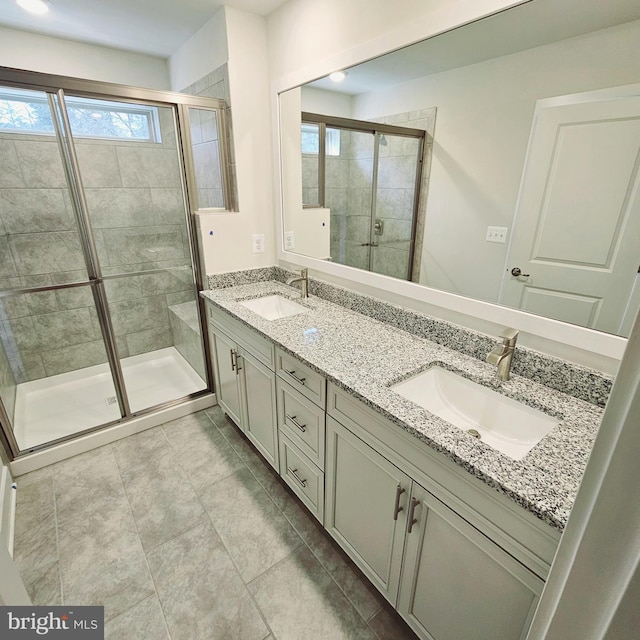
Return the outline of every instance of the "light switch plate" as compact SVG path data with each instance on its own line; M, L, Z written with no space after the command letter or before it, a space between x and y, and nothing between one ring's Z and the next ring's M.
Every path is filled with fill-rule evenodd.
M486 241L490 242L501 243L505 243L508 231L508 227L488 226L487 228Z
M252 249L253 253L263 253L265 249L265 245L264 234L252 234Z

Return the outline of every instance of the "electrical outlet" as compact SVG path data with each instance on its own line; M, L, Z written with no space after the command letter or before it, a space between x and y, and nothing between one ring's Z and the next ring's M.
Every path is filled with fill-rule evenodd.
M252 234L252 253L263 253L265 249L265 243L264 234Z
M508 227L487 226L486 241L490 242L501 243L505 243L507 235Z
M285 250L291 250L295 248L295 243L294 232L292 231L287 231L284 235L284 246Z

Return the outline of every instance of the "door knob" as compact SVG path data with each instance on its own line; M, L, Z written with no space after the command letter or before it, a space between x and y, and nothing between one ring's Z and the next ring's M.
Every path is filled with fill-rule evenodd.
M531 275L522 273L522 271L519 267L515 267L511 269L511 274L516 277L522 276L523 277L528 277Z

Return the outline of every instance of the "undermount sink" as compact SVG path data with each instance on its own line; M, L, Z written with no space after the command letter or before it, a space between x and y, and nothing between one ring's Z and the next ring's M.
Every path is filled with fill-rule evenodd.
M405 398L419 405L453 425L478 437L488 445L515 460L520 460L543 438L558 424L558 420L445 369L433 366L427 370L409 379L391 386L391 389Z
M267 320L274 320L299 314L308 311L309 309L285 297L276 294L248 300L239 303Z

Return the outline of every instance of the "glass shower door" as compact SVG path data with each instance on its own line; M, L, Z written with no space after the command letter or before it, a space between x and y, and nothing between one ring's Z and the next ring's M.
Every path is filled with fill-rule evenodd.
M70 118L87 211L94 238L119 360L131 411L136 412L199 392L207 387L194 271L173 108L140 103L111 102L104 100L84 100L90 109L87 117L102 124L106 121L115 133L111 139L91 137L92 122Z
M0 393L6 421L10 426L8 437L13 447L23 451L120 418L121 414L108 361L86 249L78 221L78 213L65 168L62 140L56 137L56 125L46 93L2 87L0 97Z
M422 154L422 138L386 134L376 134L378 141L378 161L376 169L376 185L372 213L371 243L372 247L370 271L398 278L410 279L412 266L414 230L417 203L416 192Z
M325 162L325 202L331 213L330 225L331 233L331 257L335 262L363 269L369 269L371 246L371 213L374 173L374 159L375 139L373 133L327 127L327 140Z

